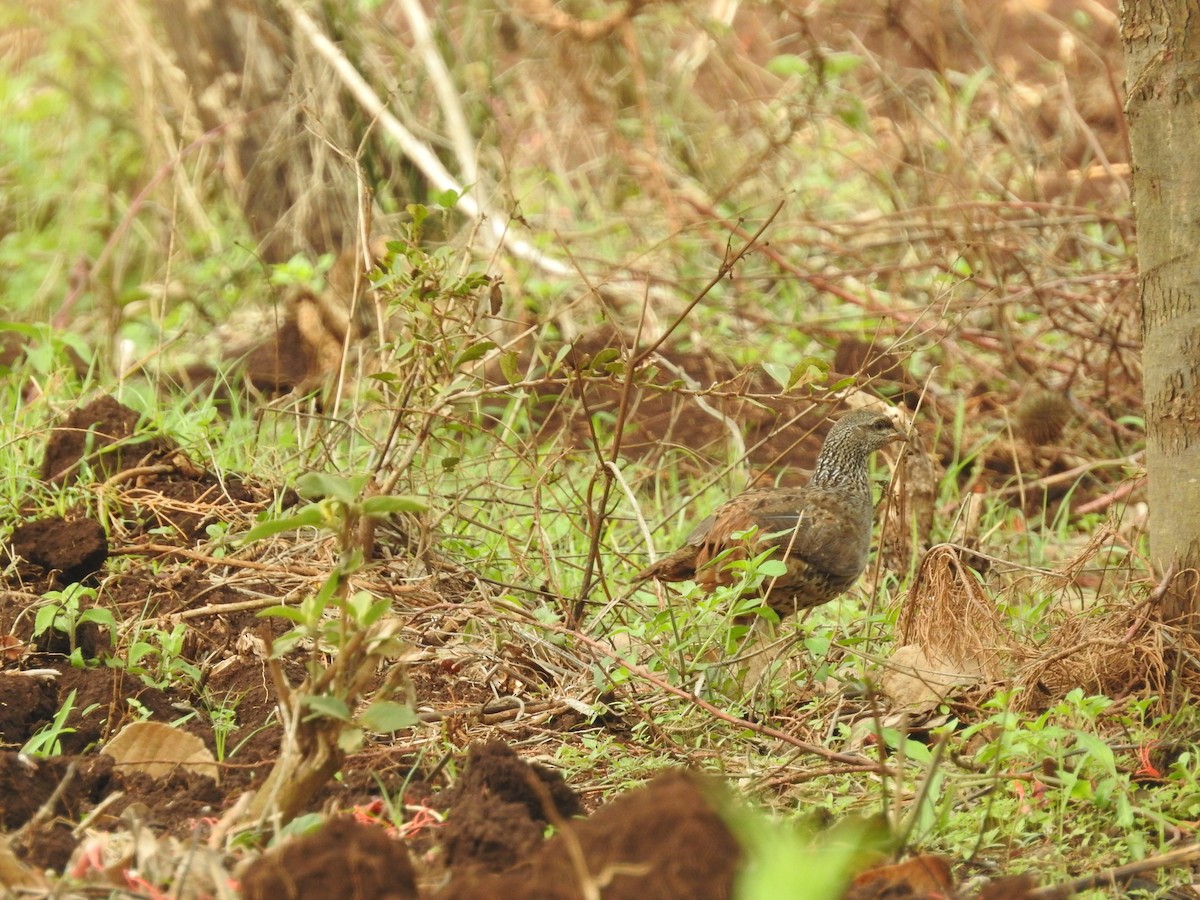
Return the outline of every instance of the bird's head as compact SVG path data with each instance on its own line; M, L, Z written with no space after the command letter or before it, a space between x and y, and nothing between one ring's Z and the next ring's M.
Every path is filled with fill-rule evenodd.
M850 440L872 452L894 442L907 440L907 436L887 414L865 409L852 412L842 417L832 428L829 439Z

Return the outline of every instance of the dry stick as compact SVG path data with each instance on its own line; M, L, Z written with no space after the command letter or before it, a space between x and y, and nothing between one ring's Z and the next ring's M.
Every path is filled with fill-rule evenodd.
M1080 505L1073 511L1075 515L1082 515L1103 510L1126 499L1136 490L1144 486L1147 480L1144 476L1125 482L1112 491L1095 499Z
M428 19L421 3L416 0L400 0L399 4L410 26L414 44L429 78L445 119L448 136L464 181L468 185L476 185L479 180L479 175L474 140L461 104L461 95L433 39Z
M630 369L636 368L665 343L670 336L683 322L693 310L721 280L732 275L734 266L757 244L759 239L782 210L785 201L780 201L764 221L757 231L747 239L742 249L730 257L727 246L726 257L719 268L717 273L710 281L688 304L657 340L636 355L630 362Z
M596 437L592 414L586 408L586 395L585 384L582 378L580 396L585 405L590 432L596 447L597 458L601 460L600 470L589 480L587 499L591 529L588 554L578 597L572 608L570 624L577 625L583 614L586 600L591 591L595 569L601 560L599 556L601 535L613 488L613 472L619 459L624 436L625 424L629 415L633 387L636 381L637 367L632 364L627 367L620 397L617 419L614 429L614 436L607 460L604 460ZM642 338L649 306L649 296L644 294L638 325L633 344L635 349ZM602 496L598 506L593 505L592 496L597 476L603 478L604 484ZM597 296L604 300L598 291Z
M639 368L671 335L685 320L691 312L721 280L732 275L734 267L755 245L783 208L784 202L780 201L757 230L732 257L727 246L726 257L711 280L688 304L665 331L650 346L634 355L627 365L609 459L598 474L603 478L602 494L598 506L591 504L591 495L595 482L594 477L589 486L589 508L592 520L588 555L579 594L570 612L570 624L574 625L578 623L591 590L595 569L599 559L600 541L607 514L607 506L613 490L613 479L610 467L618 461L633 388ZM649 298L644 300L635 346L641 334Z
M1200 859L1200 844L1193 844L1151 857L1081 877L1062 884L1037 888L1024 892L1022 896L1026 898L1057 898L1071 895L1095 887L1114 885L1127 881L1144 872L1192 864Z
M1148 619L1151 609L1156 608L1166 595L1176 574L1176 564L1173 560L1168 566L1159 583L1144 602L1140 605L1137 618L1123 637L1122 641L1127 644L1132 640Z
M787 744L801 751L835 762L858 768L866 768L883 776L895 778L897 774L886 766L862 756L840 753L806 741L765 725L729 714L715 705L658 677L639 665L625 659L611 647L576 630L550 623L535 622L535 625L546 628L572 638L590 648L601 656L613 660L632 674L665 692L686 700L719 720ZM602 663L598 656L594 661Z
M187 559L215 566L227 566L274 573L285 572L289 574L310 577L321 577L328 574L327 570L316 567L306 566L289 563L285 565L265 563L253 560L244 560L231 557L220 558L183 548L162 544L151 543L118 548L111 550L110 555L137 555L160 554L180 556Z
M855 306L862 307L866 305L864 299L843 288L821 275L805 271L787 261L781 252L765 246L762 250L765 256L787 273L805 281L814 289L828 293ZM724 217L712 206L698 202L693 198L687 196L683 199L697 210L719 221L723 221ZM735 235L744 236L746 231L737 223L724 223ZM779 212L778 207L771 217L772 218ZM751 240L757 238L757 233Z
M496 724L510 718L522 719L526 717L544 713L557 714L571 708L567 702L556 700L549 700L534 702L524 702L515 697L508 697L482 704L438 710L417 711L417 718L426 723L440 722L453 717L459 718L465 717L478 719L482 724Z
M578 596L568 609L564 610L568 624L573 627L579 626L587 599L590 593L595 567L599 557L600 536L602 532L612 481L607 467L602 464L599 472L594 473L587 485L585 500L590 529L588 554ZM583 408L593 448L597 458L603 460L603 453L595 426L594 417L588 405L586 391L583 387L586 383L585 377L580 373L580 401ZM624 391L619 413L621 420L615 430L613 446L619 448L621 441L621 431L623 427L623 413L626 408ZM598 476L604 479L604 487L601 500L598 505L594 502L594 493Z
M144 465L122 470L109 477L102 485L102 489L114 487L119 484L146 476L173 474L179 471L179 467L172 464L156 464L154 465Z

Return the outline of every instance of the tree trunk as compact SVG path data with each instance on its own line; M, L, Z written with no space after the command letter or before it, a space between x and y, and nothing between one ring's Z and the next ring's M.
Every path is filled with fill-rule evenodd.
M1139 284L1143 321L1144 396L1147 433L1146 462L1149 485L1151 559L1160 573L1174 567L1175 579L1163 605L1164 618L1200 616L1200 459L1200 200L1200 20L1193 0L1125 0L1122 6L1122 29L1126 58L1127 113L1134 170Z

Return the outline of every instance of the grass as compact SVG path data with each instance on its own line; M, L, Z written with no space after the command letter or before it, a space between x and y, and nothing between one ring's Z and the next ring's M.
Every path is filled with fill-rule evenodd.
M767 99L733 108L707 93L668 92L653 78L625 99L600 48L584 48L561 78L546 79L547 109L577 123L569 86L592 79L609 129L581 130L578 146L600 148L586 167L564 165L576 147L557 129L529 139L538 109L516 108L507 190L545 248L575 261L578 279L544 274L522 262L472 252L456 218L435 203L403 205L391 269L376 283L387 302L389 330L332 408L307 401L261 407L236 395L233 410L160 390L153 373L196 351L232 310L319 275L330 259L298 258L272 267L255 260L230 198L181 164L153 196L157 215L136 204L159 148L118 111L132 104L121 57L95 59L97 84L66 76L94 21L86 20L0 84L0 143L10 150L0 280L11 314L33 338L30 352L0 389L0 470L8 519L103 506L95 487L50 488L34 480L40 446L55 415L98 390L111 391L216 474L252 472L285 487L324 477L326 499L361 478L430 504L423 516L389 520L423 554L402 577L431 579L435 557L472 588L443 588L446 601L467 612L454 653L527 701L570 698L585 724L537 738L577 786L606 797L678 762L720 772L779 820L882 816L904 850L946 854L962 878L1028 870L1051 883L1158 853L1189 831L1197 803L1195 729L1184 701L1137 682L1118 698L1067 689L1035 709L1027 695L972 689L902 717L877 692L917 554L796 625L782 627L800 664L746 695L726 657L737 644L736 592L631 588L629 576L647 560L647 532L662 553L760 464L721 423L760 412L769 393L799 407L828 400L834 347L855 338L899 355L915 384L929 386L922 426L943 471L935 486L933 542L949 539L971 492L982 494L978 548L1006 562L982 578L1013 641L1032 656L1051 654L1063 620L1132 604L1147 594L1144 536L1072 506L1114 488L1121 476L1099 468L1046 497L1035 488L1059 461L1015 456L1004 416L1029 381L1068 384L1081 409L1058 459L1116 461L1136 447L1136 334L1100 309L1131 310L1127 209L1009 202L1033 166L995 136L986 103L1004 92L987 68L936 83L923 100L899 92L885 63L865 53L831 55L822 70L808 53L752 62L777 79L728 88ZM350 588L357 574L345 526L372 501L349 489L323 517L272 509L258 529L331 527L337 548L314 541L329 587L306 607L275 610L297 621L286 646L342 647L386 612ZM656 382L616 350L580 365L567 345L603 322L649 345L746 240L773 206L783 184L791 199L773 227L689 315L667 346L672 366L693 362L686 385L663 363ZM113 663L162 685L199 681L185 650L188 625L144 626L137 611L118 611ZM638 424L637 403L666 394L674 411L714 420L712 445L663 447L657 459L629 452L621 425ZM237 756L239 699L197 687L221 759ZM362 723L351 693L306 706L369 745L393 720ZM666 80L672 54L649 53L653 36L680 27L666 8L642 36L645 65ZM536 41L524 66L504 66L500 86L547 70L550 49ZM214 236L167 209L188 190L218 227ZM74 258L89 260L92 289L62 316ZM205 553L233 552L245 532L217 522ZM126 375L111 364L122 338L148 366ZM66 724L73 698L35 743L47 752ZM1113 531L1091 555L1073 548L1104 525ZM312 652L307 677L319 682L332 660ZM862 759L860 767L811 754L809 746ZM1171 747L1152 775L1138 754ZM749 380L701 377L717 363ZM66 364L69 347L88 363L81 377ZM427 737L431 752L455 750L449 737ZM503 276L499 311L492 312L491 279ZM340 633L327 630L330 609L342 614ZM1030 503L1004 492L1020 480Z

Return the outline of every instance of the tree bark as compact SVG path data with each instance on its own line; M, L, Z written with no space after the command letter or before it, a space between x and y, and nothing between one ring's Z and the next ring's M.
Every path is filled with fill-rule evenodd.
M1173 567L1176 575L1162 607L1164 618L1200 618L1200 452L1200 163L1200 14L1194 0L1125 0L1122 6L1122 30L1126 59L1127 114L1133 160L1140 298L1143 320L1144 397L1147 434L1146 463L1149 485L1151 559L1161 573Z

